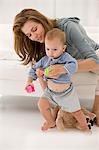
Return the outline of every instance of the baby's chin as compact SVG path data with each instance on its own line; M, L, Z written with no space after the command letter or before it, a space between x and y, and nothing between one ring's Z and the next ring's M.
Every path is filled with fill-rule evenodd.
M60 57L58 57L50 57L50 59L56 59Z

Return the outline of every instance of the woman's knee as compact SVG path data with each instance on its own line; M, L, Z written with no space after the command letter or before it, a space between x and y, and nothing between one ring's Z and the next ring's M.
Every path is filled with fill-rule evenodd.
M95 95L99 96L99 76L98 74L98 79L95 91Z

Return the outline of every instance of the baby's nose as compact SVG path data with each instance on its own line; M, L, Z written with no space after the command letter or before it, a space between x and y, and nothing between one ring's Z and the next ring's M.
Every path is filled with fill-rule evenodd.
M50 55L53 56L53 50L50 50Z

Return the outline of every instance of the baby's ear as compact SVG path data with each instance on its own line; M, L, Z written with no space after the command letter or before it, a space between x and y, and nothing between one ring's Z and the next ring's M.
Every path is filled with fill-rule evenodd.
M64 52L66 50L67 46L68 45L64 45L63 50Z

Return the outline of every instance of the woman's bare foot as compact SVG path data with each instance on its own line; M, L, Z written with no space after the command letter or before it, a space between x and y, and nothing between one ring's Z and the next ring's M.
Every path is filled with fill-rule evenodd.
M50 128L56 127L54 126L56 125L55 122L50 123L46 122L45 122L41 128L42 131L45 131L49 129Z
M76 125L76 128L82 131L87 133L91 133L91 122L90 124L89 122L87 127L82 126L79 124Z
M93 126L96 120L96 114L95 114L91 112L89 115L90 119L90 121L88 121L92 124L90 125Z

